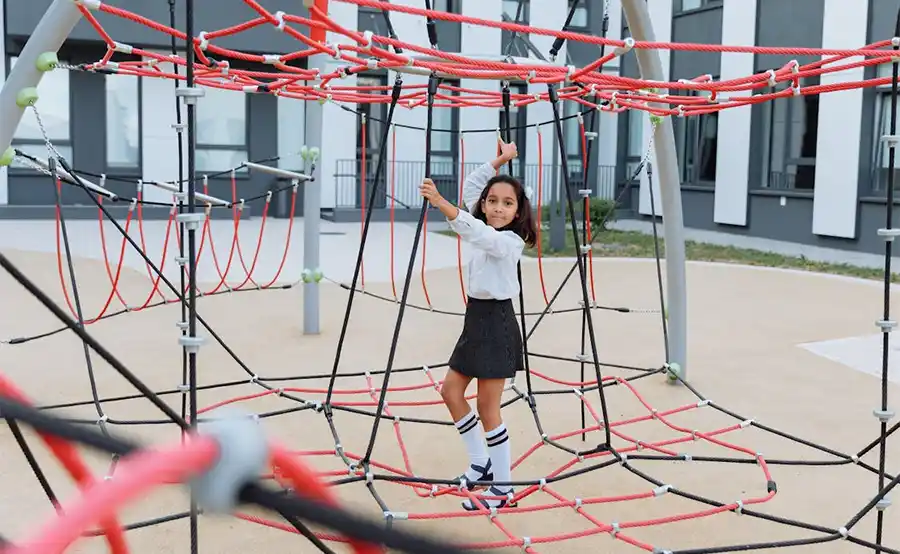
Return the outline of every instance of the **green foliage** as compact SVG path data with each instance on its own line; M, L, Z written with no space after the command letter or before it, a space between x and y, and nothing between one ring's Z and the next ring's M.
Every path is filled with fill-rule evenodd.
M592 233L596 233L607 229L609 223L615 220L615 212L616 206L613 200L606 199L592 198L590 202L590 210L589 215ZM550 221L552 211L555 206L542 206L541 221L542 224L548 225ZM570 223L567 205L564 201L561 205L566 220L566 224ZM580 209L583 205L580 201L576 208L576 213L580 220Z

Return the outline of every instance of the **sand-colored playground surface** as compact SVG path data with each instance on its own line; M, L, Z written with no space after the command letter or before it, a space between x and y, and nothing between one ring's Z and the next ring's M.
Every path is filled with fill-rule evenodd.
M847 454L854 454L878 436L878 424L871 412L880 402L880 380L800 348L800 344L874 333L882 302L881 289L871 284L807 274L693 263L689 267L689 381L703 396L743 417ZM641 552L641 548L613 538L569 506L532 511L527 508L584 498L583 512L600 523L619 522L622 535L659 549L676 550L828 536L824 533L728 512L685 520L630 527L628 523L702 512L711 506L673 495L590 504L587 499L647 493L656 486L616 464L547 486L554 494L536 492L520 502L520 512L497 517L514 537L530 536L536 553ZM725 503L766 498L748 509L838 530L876 493L877 476L850 463L830 466L780 465L777 460L838 460L833 456L751 426L715 436L763 456L778 493L767 499L765 468L755 463L633 460L633 467L674 488ZM348 292L331 284L323 286L323 334L313 337L301 334L301 289L242 292L200 299L199 313L254 374L267 378L330 373ZM166 306L90 324L89 331L155 390L172 389L181 382L182 354L177 342L179 306ZM0 369L40 405L90 399L91 393L81 342L67 332L19 345L0 344ZM454 428L383 419L372 459L394 468L406 468L397 437L402 437L410 471L422 477L453 478L463 467L465 452ZM55 514L6 425L0 428L0 534L14 541L28 536ZM664 361L659 314L593 311L600 360L653 369ZM398 305L358 294L339 371L347 373L385 368ZM229 517L201 517L199 551L212 554L316 551L308 541L288 532ZM444 363L463 321L458 317L409 308L404 318L395 368ZM597 304L652 310L658 308L654 266L647 262L594 260ZM617 421L648 415L647 403L660 413L699 401L687 388L669 386L660 374L605 389L610 420ZM0 340L56 329L60 323L4 272L0 276ZM262 391L205 329L207 340L198 357L200 384L245 380L243 385L200 391L200 406ZM266 434L292 449L306 451L335 448L324 415L307 410L261 419ZM499 543L508 539L486 516L397 521L397 527L468 543ZM580 351L582 315L578 312L548 315L528 343L533 353L572 357ZM461 515L458 497L421 498L412 487L377 481L374 488L393 512ZM180 553L189 551L188 521L180 520L128 533L133 552ZM579 398L569 393L537 396L539 419L550 437L580 428ZM434 387L424 386L388 395L391 415L448 420ZM121 511L121 522L128 523L187 510L185 489L173 486L156 492ZM62 302L55 255L7 251L7 255L57 301ZM75 261L87 318L97 313L110 291L105 268L98 261ZM541 441L528 405L520 400L504 410L516 459ZM573 460L569 453L543 445L514 469L514 479L540 479ZM536 357L531 359L534 390L571 389L543 378L571 382L579 380L579 364ZM456 269L443 269L427 274L428 294L435 309L463 310ZM363 455L374 419L337 410L334 420L345 450ZM664 417L672 424L709 433L740 422L707 405ZM685 436L657 419L616 427L615 447L626 450L629 438L649 443ZM147 444L177 444L179 434L173 425L109 425L110 431ZM382 512L363 482L335 487L343 505L377 520ZM146 399L102 403L109 420L124 422L161 417ZM71 483L29 430L27 437L58 495L67 500L76 494ZM91 356L101 398L136 392L96 355ZM748 454L702 440L671 444L666 449L701 456L751 459ZM358 390L335 399L372 412L365 376L339 378L338 391ZM146 273L125 268L119 286L124 299L141 302L149 290ZM528 310L544 307L536 264L523 266ZM872 551L842 540L787 549L791 552L840 553ZM267 396L239 403L242 408L260 413L297 406L289 399ZM900 550L900 506L885 511L884 543ZM546 262L543 269L550 295L569 269L570 263ZM390 386L429 385L424 370L394 374ZM580 434L560 441L573 449L590 449L603 440L601 432L591 432L583 444ZM308 456L303 459L323 471L345 469L337 456ZM891 437L887 460L888 473L900 473L900 437ZM557 306L576 308L580 293L576 276L564 290ZM850 529L853 537L874 540L874 514ZM84 451L98 477L107 473L110 457ZM55 412L94 421L98 416L92 404ZM322 389L327 380L280 381L276 386ZM73 552L106 552L101 539L84 539ZM411 284L410 302L426 305L418 273ZM389 283L368 283L367 290L391 296ZM604 375L637 376L639 371L604 368ZM600 394L591 390L585 398L599 412ZM900 404L900 385L889 386L893 406ZM246 512L281 523L279 516L251 509ZM302 399L321 400L320 392L296 392ZM180 411L181 396L169 395L166 402ZM573 464L572 471L605 460L600 458ZM877 449L862 459L877 467ZM525 391L526 379L520 375L516 385ZM540 543L551 536L574 538ZM377 389L383 376L372 376Z

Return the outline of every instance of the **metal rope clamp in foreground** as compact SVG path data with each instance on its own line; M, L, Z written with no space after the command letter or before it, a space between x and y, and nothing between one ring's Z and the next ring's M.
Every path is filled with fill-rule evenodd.
M232 408L222 408L211 413L209 417L198 423L198 435L212 437L219 444L219 452L216 460L206 472L193 480L190 485L200 508L206 513L221 514L231 514L238 503L239 493L244 486L257 480L265 469L269 458L269 447L258 420L253 414Z

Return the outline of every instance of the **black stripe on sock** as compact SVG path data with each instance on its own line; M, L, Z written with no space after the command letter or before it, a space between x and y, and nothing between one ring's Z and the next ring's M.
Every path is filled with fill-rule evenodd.
M490 447L497 446L509 440L509 438L506 429L503 429L501 432L494 436L486 439L487 446Z
M464 434L473 429L478 423L478 417L474 414L467 420L463 420L456 425L460 434Z

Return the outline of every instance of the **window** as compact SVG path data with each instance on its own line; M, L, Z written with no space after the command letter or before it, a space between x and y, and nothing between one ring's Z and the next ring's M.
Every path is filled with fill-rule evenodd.
M205 94L197 104L196 146L196 171L202 173L212 173L229 170L237 167L247 160L247 97L243 92L210 87L204 87Z
M299 171L303 169L305 165L300 153L305 142L306 131L305 126L305 101L282 96L277 101L278 117L278 139L279 151L284 151L279 167Z
M762 104L762 136L763 140L762 157L762 187L776 189L813 190L815 182L815 165L816 155L819 99L818 95L801 95L775 99ZM819 78L801 79L801 87L817 85ZM781 83L779 90L786 85ZM771 92L775 89L764 89Z
M131 169L138 170L141 166L141 158L140 77L127 75L105 75L106 119L106 164L108 169Z
M445 99L436 98L432 116L431 161L431 174L436 185L444 196L448 198L455 198L457 194L458 183L457 178L459 172L458 163L458 146L459 108L455 107L450 108L439 106L454 102L453 98ZM438 91L438 96L457 96L456 92L443 87L460 87L459 81L443 81Z
M675 120L676 142L677 148L681 183L688 185L714 185L716 176L717 144L718 112L706 114L686 116Z
M361 116L366 118L365 132L365 173L366 195L365 202L369 202L371 190L376 181L376 170L378 166L378 155L381 149L381 141L388 110L388 106L383 103L367 103L357 104L357 109ZM356 207L362 206L358 195L361 187L359 179L363 137L361 119L357 119L357 150L355 162L352 167L344 167L339 170L339 174L355 176L355 179L346 182L342 187L350 186L353 182L353 188L348 191L343 189L340 194L345 198L356 197ZM387 80L385 75L378 76L358 76L357 86L380 87L386 86ZM388 164L384 163L382 169L382 173L378 180L382 183L382 190L388 190L384 187L386 171ZM376 200L376 207L381 207L384 198L380 196Z
M450 13L459 13L459 6L460 0L431 0L431 5L433 10L438 11L442 11Z
M529 20L529 0L502 0L502 7L504 14L508 16L511 21L527 24Z
M643 133L645 120L649 117L648 113L642 110L632 108L625 112L627 119L627 144L625 160L625 179L631 179L644 156L647 145Z
M688 11L702 8L714 5L722 5L722 0L675 0L675 11L676 13L684 11Z
M581 127L576 114L584 110L585 107L574 100L566 100L562 102L563 110L562 116L570 118L563 121L563 127L565 139L565 148L570 177L578 176L580 182L583 175L582 152L582 138Z
M591 0L568 0L568 8L571 9L573 2L577 1L578 3L570 23L569 27L574 29L576 28L585 29L589 27L589 18L588 5Z
M883 135L890 135L891 94L887 93L879 96L880 107L874 140L874 146L873 150L875 158L873 161L872 192L876 194L885 194L888 188L889 166L889 147L882 139ZM896 171L900 168L900 156L895 156L894 187L896 191L900 184L900 172ZM900 129L900 109L897 110L898 120L897 129Z
M36 105L41 122L49 140L70 165L74 165L70 121L70 98L69 73L65 70L57 69L44 74L37 88L39 99ZM13 147L42 160L48 160L48 153L41 127L33 109L28 107L24 112L12 140ZM9 67L11 71L17 61L17 57L11 57ZM11 166L18 168L30 168L17 161Z
M510 22L525 25L529 25L530 19L529 0L502 0L502 20ZM504 56L529 57L530 55L528 48L522 38L527 37L527 33L513 32L503 30L501 33L501 48Z

